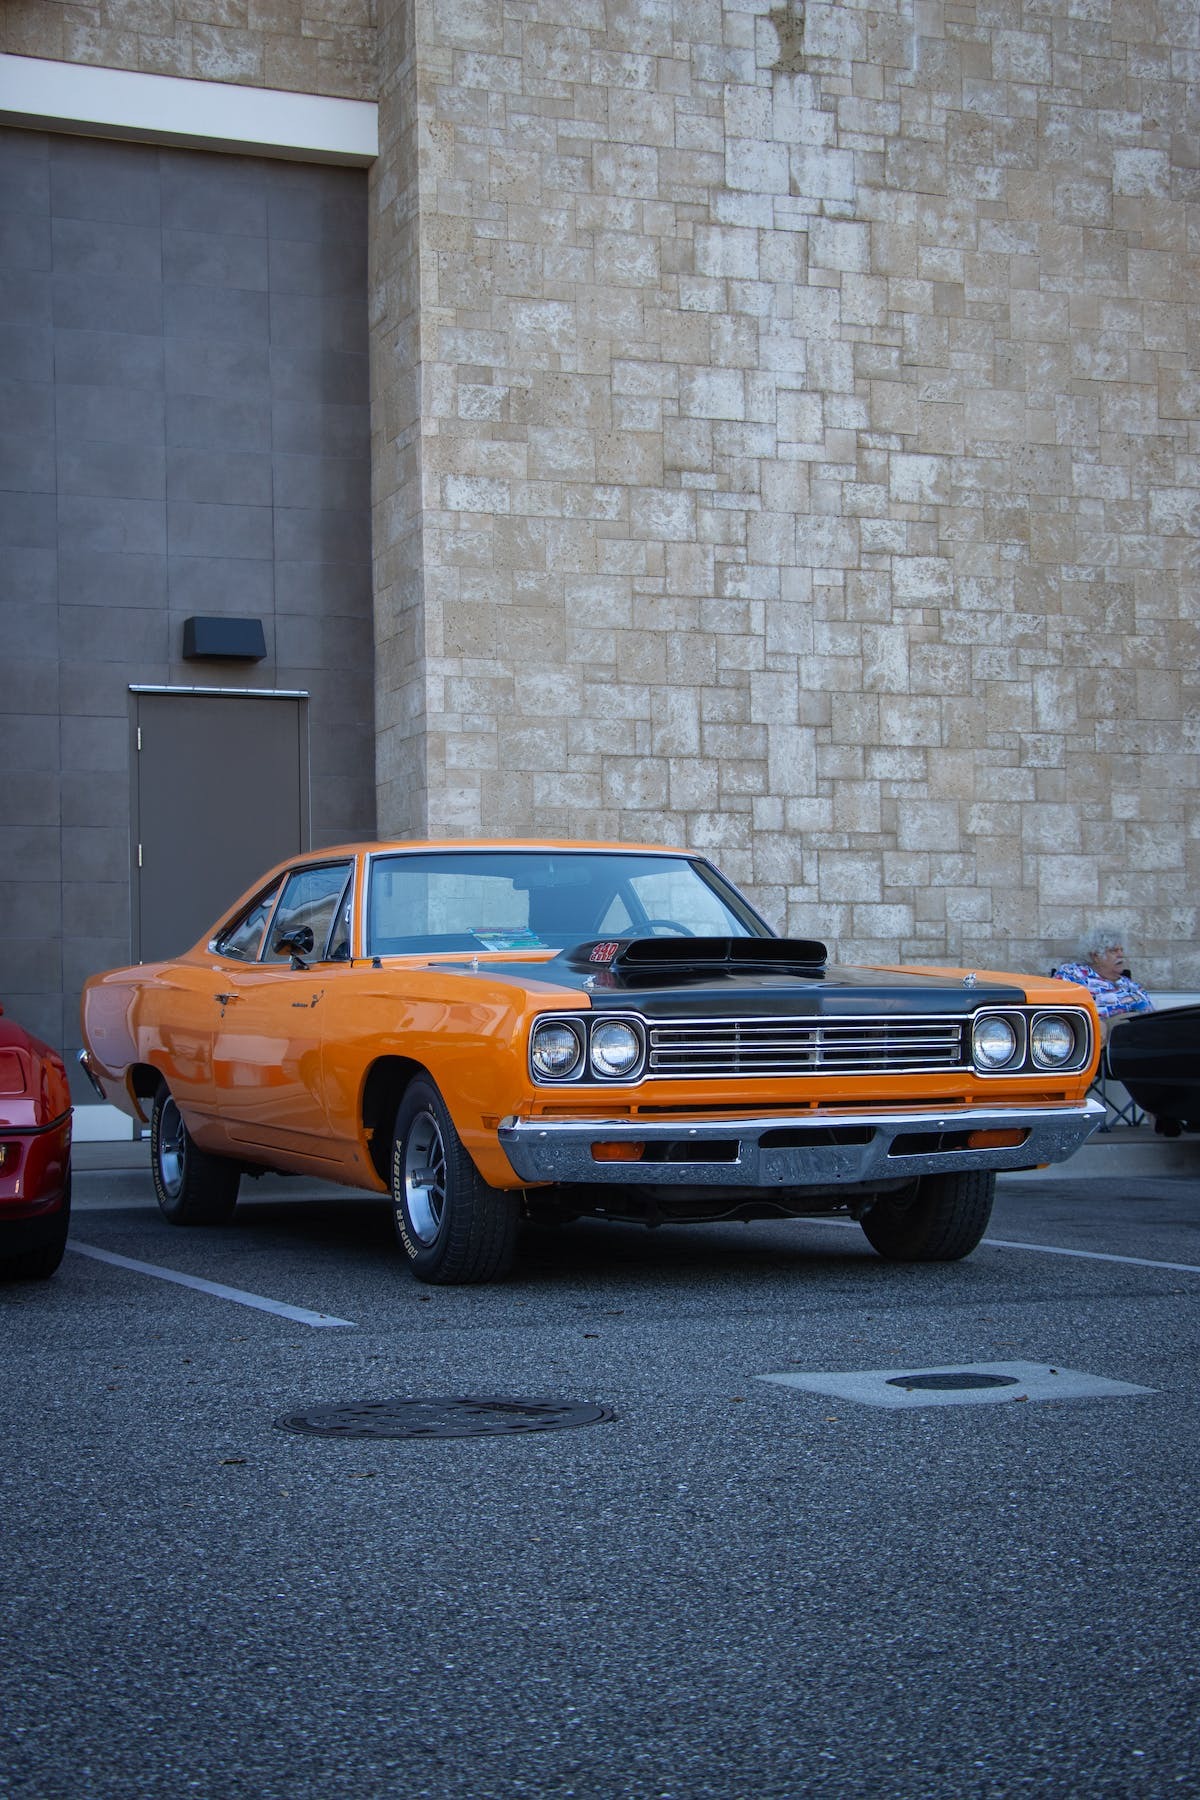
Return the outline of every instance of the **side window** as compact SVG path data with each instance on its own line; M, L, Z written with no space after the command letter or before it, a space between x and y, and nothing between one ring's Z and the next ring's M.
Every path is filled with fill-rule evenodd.
M220 955L241 960L252 961L258 957L272 909L279 894L281 883L277 882L269 891L254 902L216 941L214 948Z
M351 953L352 900L353 888L352 881L348 879L337 907L329 941L328 960L349 960Z
M274 947L280 936L309 928L312 933L312 950L308 953L314 960L326 960L331 937L337 942L336 920L338 928L347 897L352 865L346 862L306 867L287 876L271 928L270 939L261 959L266 963L289 962L289 951L276 951Z

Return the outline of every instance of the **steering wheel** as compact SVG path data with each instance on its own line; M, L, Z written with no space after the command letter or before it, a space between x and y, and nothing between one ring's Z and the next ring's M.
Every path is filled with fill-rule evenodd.
M692 929L674 920L663 918L648 918L645 922L645 927L653 931L660 928L668 934L690 937L697 935Z

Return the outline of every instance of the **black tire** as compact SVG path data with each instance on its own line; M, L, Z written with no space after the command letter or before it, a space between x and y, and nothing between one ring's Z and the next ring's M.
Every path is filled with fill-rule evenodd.
M492 1188L483 1180L462 1143L441 1095L431 1080L419 1076L408 1086L396 1117L391 1164L393 1215L398 1243L416 1277L430 1284L482 1283L500 1278L512 1264L520 1215L519 1194Z
M150 1146L152 1176L157 1202L164 1217L172 1224L183 1226L221 1225L229 1221L236 1205L241 1171L238 1165L197 1148L165 1083L158 1089L152 1108Z
M68 1169L63 1204L59 1212L53 1215L46 1241L11 1255L0 1256L0 1281L42 1280L50 1278L60 1266L65 1250L70 1225L71 1177Z
M939 1262L959 1260L971 1253L982 1239L990 1218L994 1198L995 1174L988 1171L926 1176L918 1180L916 1194L910 1199L883 1195L859 1221L869 1241L882 1257L892 1261Z

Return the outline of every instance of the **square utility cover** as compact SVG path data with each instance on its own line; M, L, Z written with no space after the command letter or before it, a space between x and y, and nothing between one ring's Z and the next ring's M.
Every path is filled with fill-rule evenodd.
M1155 1390L1062 1367L1022 1361L929 1366L914 1363L906 1368L842 1372L803 1371L761 1375L758 1379L835 1398L893 1409L1015 1401L1068 1400L1151 1394Z

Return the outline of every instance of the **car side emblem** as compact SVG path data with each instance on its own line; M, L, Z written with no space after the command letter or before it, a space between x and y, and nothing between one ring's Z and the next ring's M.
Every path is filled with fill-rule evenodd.
M975 972L970 972L963 978L963 984L965 988L972 989L976 987L978 978Z

